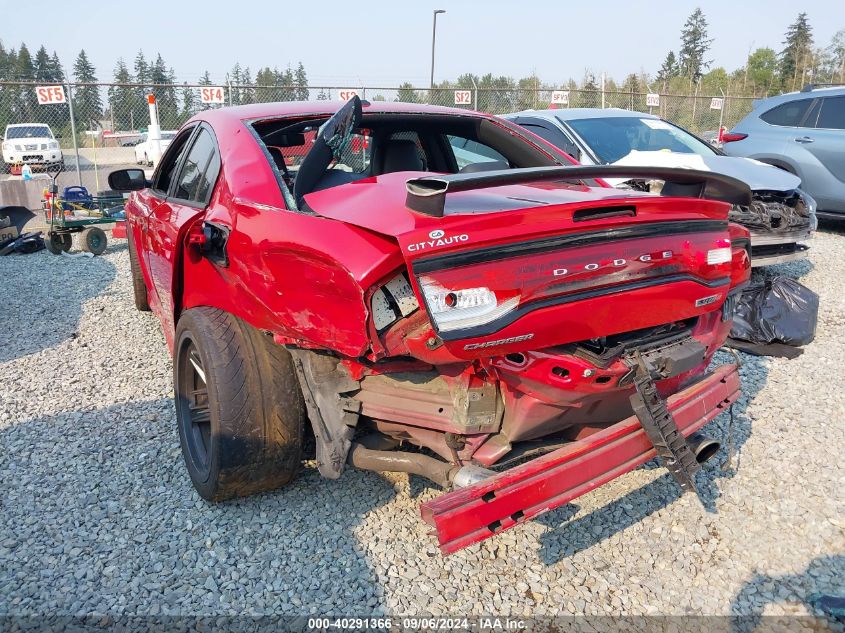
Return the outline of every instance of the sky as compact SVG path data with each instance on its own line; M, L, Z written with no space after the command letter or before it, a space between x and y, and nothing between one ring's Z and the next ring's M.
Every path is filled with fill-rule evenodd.
M800 11L807 11L817 45L828 45L835 32L845 28L845 11L841 0L802 0L798 3L775 0L631 1L575 2L535 0L433 0L429 2L390 0L300 2L257 0L245 2L151 0L92 3L87 0L43 0L36 2L0 0L0 40L6 48L26 43L34 52L42 42L51 54L55 49L67 72L82 47L95 65L99 81L110 81L118 56L130 63L141 48L149 59L159 53L175 70L178 81L195 82L207 69L215 82L222 82L236 60L254 72L265 66L284 68L302 60L312 86L359 87L393 87L407 80L419 87L428 86L431 60L432 10L445 9L438 17L435 80L453 79L465 72L523 77L535 72L546 83L562 83L571 77L580 82L586 69L621 81L630 72L655 74L667 52L679 49L679 34L685 19L698 5L705 11L713 44L708 57L730 71L743 65L750 48L768 46L780 51L785 30Z

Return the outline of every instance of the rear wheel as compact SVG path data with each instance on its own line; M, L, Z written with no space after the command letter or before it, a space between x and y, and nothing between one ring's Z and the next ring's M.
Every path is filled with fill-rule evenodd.
M69 251L72 245L72 236L68 233L49 232L45 244L48 251L55 255L59 255L62 251L66 252Z
M131 227L127 231L127 240L130 263L130 270L133 288L134 302L137 310L142 311L150 311L147 287L145 283L138 259L138 254L134 244Z
M100 255L106 250L107 244L107 237L104 231L98 227L89 227L82 232L82 246L83 250L90 252L95 255Z
M181 317L177 327L174 366L174 381L178 430L183 454L193 485L204 499L218 501L277 488L290 482L300 467L304 426L306 414L290 354L270 338L233 316L217 309L203 307L187 310Z

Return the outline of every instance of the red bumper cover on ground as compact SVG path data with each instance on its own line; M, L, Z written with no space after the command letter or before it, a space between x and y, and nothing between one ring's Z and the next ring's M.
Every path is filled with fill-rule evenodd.
M656 453L637 417L631 416L593 435L471 486L448 493L421 505L421 518L434 527L443 553L451 553L564 504L655 457ZM669 397L667 403L679 428L685 436L694 432L725 410L739 396L740 380L736 365L730 364L721 366L697 383Z

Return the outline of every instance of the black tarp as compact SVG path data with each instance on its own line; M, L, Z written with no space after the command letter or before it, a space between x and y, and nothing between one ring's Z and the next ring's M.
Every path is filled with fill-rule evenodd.
M819 300L817 294L793 279L781 276L765 279L763 283L750 286L744 290L736 305L730 338L760 346L776 344L798 347L808 344L814 339L817 322ZM745 349L748 345L737 345L738 348Z

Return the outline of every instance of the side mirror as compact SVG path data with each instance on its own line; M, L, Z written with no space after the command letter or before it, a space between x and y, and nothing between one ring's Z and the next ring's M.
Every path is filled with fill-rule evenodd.
M149 187L151 183L147 180L144 171L141 169L130 168L132 169L124 169L111 172L108 177L108 181L110 188L121 193L141 190Z

